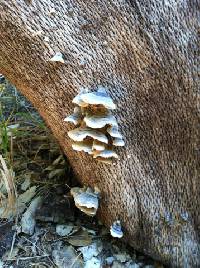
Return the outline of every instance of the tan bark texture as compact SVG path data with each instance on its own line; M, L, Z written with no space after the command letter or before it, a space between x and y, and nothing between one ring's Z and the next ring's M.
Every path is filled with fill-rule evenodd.
M146 1L130 0L34 0L30 1L18 0L0 0L0 71L33 103L52 130L67 156L77 176L82 184L99 187L102 193L101 204L98 216L108 227L115 219L120 219L125 233L125 239L137 249L174 267L200 267L199 246L200 202L199 167L199 103L197 86L198 10L198 2L193 1L155 0ZM71 101L82 87L94 88L99 85L105 86L118 107L115 113L126 143L125 147L117 150L121 159L114 165L100 163L83 153L78 153L72 150L67 131L74 128L62 120L71 113L74 106ZM57 51L64 54L65 64L48 61Z

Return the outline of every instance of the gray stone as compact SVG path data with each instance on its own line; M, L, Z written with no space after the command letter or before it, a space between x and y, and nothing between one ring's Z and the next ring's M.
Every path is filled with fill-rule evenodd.
M118 261L114 261L112 265L112 268L124 268L125 266L125 265Z
M26 177L24 181L21 185L21 190L26 191L29 187L31 183L30 177L27 177L27 179Z
M22 232L27 233L25 234L33 235L35 227L36 222L35 217L36 209L39 208L42 202L42 198L39 196L35 198L34 198L26 211L22 216L21 223L22 228Z
M97 240L92 243L92 244L88 246L80 247L78 250L82 253L84 261L86 261L92 259L93 255L95 257L101 252L103 248L102 241L98 240Z
M117 261L119 261L123 263L129 261L131 259L130 255L125 252L124 253L120 253L112 255L116 258Z
M89 260L87 260L84 266L84 268L101 268L102 266L101 265L101 261L97 258L95 257L93 257Z
M61 236L65 236L69 235L72 231L74 227L74 225L70 223L68 224L58 224L56 227L56 233Z
M65 246L62 248L56 249L52 251L52 256L53 260L58 267L61 268L67 268L71 267L76 268L84 268L83 263L79 257L78 256L75 250L72 246Z
M126 263L125 267L128 268L138 268L143 267L139 264L134 262L129 261L131 262Z

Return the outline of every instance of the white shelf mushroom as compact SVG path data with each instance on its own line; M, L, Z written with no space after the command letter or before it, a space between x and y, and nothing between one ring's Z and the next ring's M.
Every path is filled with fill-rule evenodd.
M109 126L107 129L107 131L110 135L111 137L118 138L122 139L122 134L119 132L118 127L119 126Z
M49 60L53 62L58 62L65 63L63 56L64 55L60 52L58 52Z
M84 188L74 187L70 191L74 199L76 207L80 209L81 211L90 216L95 216L99 205L99 201L98 199L99 193L94 192L91 188Z
M100 157L105 158L114 158L118 159L120 157L112 150L106 150L102 151L94 153L94 158Z
M113 223L110 228L110 232L113 237L117 238L121 238L123 237L123 233L121 228L121 224L119 220L118 220L114 222Z
M108 95L104 89L100 89L96 92L92 92L86 93L81 95L81 98L83 102L93 105L102 105L108 109L116 109L116 106L110 96L108 96Z
M76 129L69 131L68 134L71 139L75 141L82 141L87 137L92 137L94 139L104 143L108 143L108 139L105 134L104 134L99 131L88 128L76 128Z
M71 122L75 125L77 125L81 123L82 119L82 113L80 107L75 107L74 109L74 113L71 115L70 115L63 120L66 122Z
M98 141L96 140L94 140L93 143L92 150L102 151L106 149L106 144Z
M92 150L92 142L90 141L82 141L80 142L76 142L72 143L72 148L77 151L83 151L87 153L88 153L92 152L93 148Z
M81 107L88 107L86 106L90 105L82 100L82 95L88 92L87 89L82 89L80 93L76 96L74 98L72 101L72 103L74 103Z
M124 146L124 142L121 134L118 128L118 124L115 117L112 114L110 110L115 109L116 106L111 98L103 87L99 86L96 92L89 92L88 88L83 88L79 94L71 101L77 105L74 110L73 114L65 118L64 121L71 122L76 125L79 125L79 127L75 129L68 132L69 137L74 141L72 145L73 149L77 151L83 151L91 155L99 161L106 163L112 163L113 159L117 159L118 155L113 151L113 146Z
M84 120L87 126L93 128L102 128L109 124L109 125L118 127L117 126L117 122L114 116L110 114L100 115L93 115L89 114L84 117Z
M124 140L120 138L114 138L113 141L113 145L116 146L124 146L125 144Z

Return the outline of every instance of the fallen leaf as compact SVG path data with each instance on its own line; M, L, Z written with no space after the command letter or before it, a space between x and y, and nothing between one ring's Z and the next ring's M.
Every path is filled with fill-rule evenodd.
M92 237L90 236L89 235L87 231L85 230L81 230L79 231L75 234L74 235L69 237L67 241L72 245L75 246L87 246L91 244L92 242Z

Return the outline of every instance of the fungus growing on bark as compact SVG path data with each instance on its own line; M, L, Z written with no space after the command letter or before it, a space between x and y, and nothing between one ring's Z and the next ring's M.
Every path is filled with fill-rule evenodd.
M110 114L98 115L89 115L87 114L84 118L84 120L87 126L93 128L102 128L106 126L106 125L117 126L117 122L114 116Z
M106 144L98 141L96 140L94 140L93 143L92 149L93 151L97 150L98 151L102 151L106 149Z
M104 151L96 152L94 154L94 158L100 157L105 158L112 158L112 157L114 158L118 158L118 155L112 150L102 150Z
M119 138L122 139L122 136L118 129L118 126L109 126L107 129L107 131L110 135L111 136L115 138Z
M63 56L64 55L60 52L58 52L49 60L53 62L58 62L65 63Z
M71 122L75 125L79 125L77 124L81 123L82 117L82 115L80 107L75 107L74 109L74 113L71 115L70 115L63 120L66 122Z
M84 128L79 127L81 128L77 128L68 132L69 137L73 140L76 141L83 141L85 138L90 137L91 137L95 140L97 140L104 143L108 143L108 139L105 134L97 130L91 129L86 127Z
M121 238L123 237L123 233L121 228L121 224L119 220L118 220L114 222L113 223L110 228L110 232L113 237L117 238Z
M87 187L89 188L83 187L85 188L73 187L75 188L71 188L70 192L74 199L74 200L76 207L80 209L81 211L90 216L95 216L99 205L99 199L98 201L99 193L98 191L93 191L91 188Z
M92 152L93 148L92 150L92 142L90 141L82 141L80 142L76 142L72 143L72 148L77 151L83 151L87 153L88 153Z
M80 92L77 96L76 95L72 101L75 105L76 104L81 107L86 107L89 105L82 100L82 95L87 93L89 91L87 89L81 88Z
M116 146L124 146L125 144L124 140L120 138L114 138L113 141L113 145Z
M103 105L105 108L110 109L115 109L116 107L116 106L103 88L99 88L97 92L90 92L83 94L82 93L81 99L86 103L93 105Z
M63 120L66 122L71 122L79 127L68 132L69 137L74 141L72 145L73 149L79 151L83 151L93 156L93 158L105 163L112 163L112 159L116 159L119 157L114 150L114 146L124 146L123 138L118 128L118 124L113 114L112 116L111 110L116 108L116 106L111 98L103 87L98 87L97 91L91 92L87 89L82 89L78 95L71 101L77 105L74 110L74 113Z

